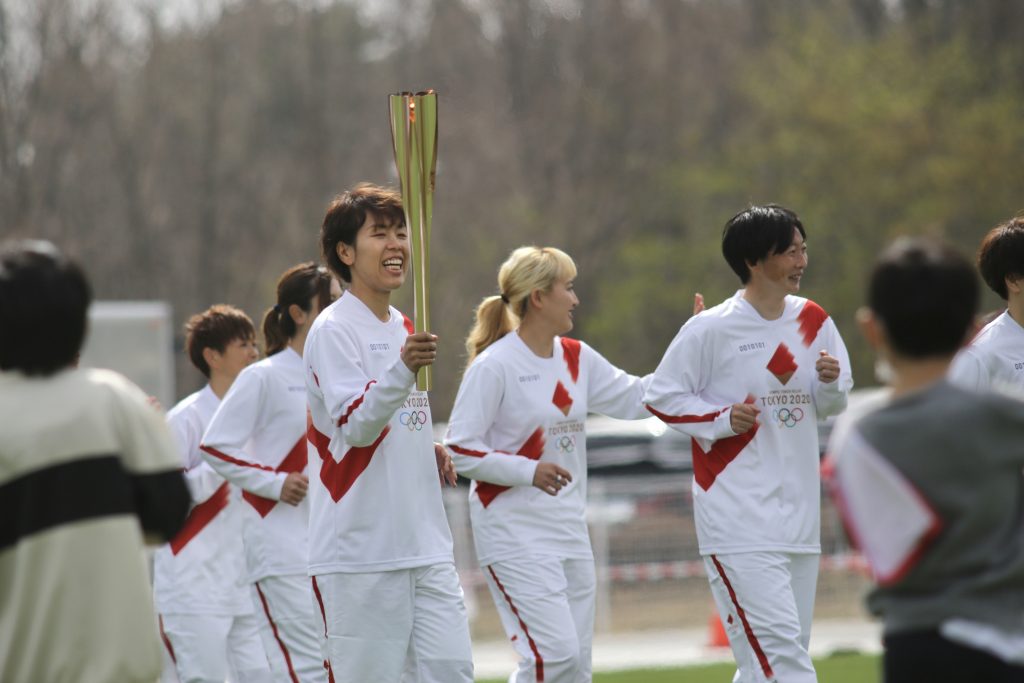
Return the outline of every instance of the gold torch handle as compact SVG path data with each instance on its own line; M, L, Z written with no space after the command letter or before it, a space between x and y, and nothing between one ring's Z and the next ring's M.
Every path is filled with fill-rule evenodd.
M401 189L406 222L412 241L414 308L414 326L416 332L430 332L429 289L430 242L437 153L437 96L432 90L416 94L402 93L389 96L389 104L394 153ZM432 383L431 366L425 366L417 373L417 388L422 391L430 391Z

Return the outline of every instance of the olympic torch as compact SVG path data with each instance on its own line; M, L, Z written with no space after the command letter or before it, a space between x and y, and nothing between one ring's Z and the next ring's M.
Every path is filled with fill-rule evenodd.
M414 326L416 332L430 331L429 301L429 284L430 240L437 153L437 95L432 89L424 92L391 94L389 98L390 118L395 158L400 183L406 222L412 241L414 308ZM432 366L425 366L417 374L417 389L423 391L431 390Z

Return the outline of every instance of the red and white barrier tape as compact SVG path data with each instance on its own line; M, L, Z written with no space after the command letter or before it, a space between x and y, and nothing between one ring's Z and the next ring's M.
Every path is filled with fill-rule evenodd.
M615 565L598 569L599 576L616 583L644 583L700 577L706 576L703 560L682 560L678 561L639 563ZM846 553L820 556L820 572L850 572L868 575L867 563L859 553ZM483 574L477 569L460 572L464 585L475 586L484 583Z

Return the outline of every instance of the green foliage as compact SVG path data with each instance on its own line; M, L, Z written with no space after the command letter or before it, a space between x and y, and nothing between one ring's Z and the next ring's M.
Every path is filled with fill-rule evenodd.
M580 265L578 335L632 372L650 371L691 308L694 290L713 306L739 286L718 253L720 228L729 217L750 203L779 202L798 211L809 229L810 264L803 291L832 314L850 349L858 384L871 384L871 357L852 325L872 256L896 235L927 233L945 236L970 253L989 227L1022 209L1024 133L1023 12L1004 0L844 0L641 2L468 2L452 0L382 3L372 12L353 0L296 3L291 0L208 0L194 20L156 10L158 3L35 1L14 12L10 0L0 0L0 236L49 237L87 264L99 298L169 299L179 320L217 301L231 302L255 314L271 304L274 279L286 266L318 256L316 234L330 196L362 180L394 183L385 95L432 86L441 92L439 157L432 270L436 331L442 338L433 398L434 416L445 418L458 384L463 340L477 302L494 291L497 267L512 248L534 242L565 248ZM186 394L201 380L180 358L179 389Z
M872 384L871 355L853 328L853 313L863 300L864 279L875 253L898 235L931 234L946 237L971 253L988 227L1019 210L1022 175L1015 160L1024 148L1024 129L1019 124L1023 101L1016 85L988 84L988 65L977 60L965 35L934 45L921 46L911 25L897 23L878 36L853 30L843 10L833 4L805 13L799 22L786 15L773 26L772 37L728 86L733 103L728 134L719 137L700 135L712 122L700 121L679 133L683 150L672 172L673 194L680 196L687 216L720 224L747 203L779 202L797 210L807 226L810 263L803 293L821 303L835 318L853 357L855 376L861 385ZM629 269L634 249L622 249L619 267L625 276L648 280L644 285L626 281L615 284L619 292L645 293L656 311L664 297L651 289L683 279L699 290L690 273L714 282L706 263L677 263L683 273L664 281L643 269ZM632 315L622 308L631 297L620 295L601 300L612 308L594 334L607 334L613 319ZM712 251L694 243L705 238L687 235L687 250L702 254ZM725 272L724 260L707 254Z
M607 357L632 372L640 374L651 372L679 328L692 315L694 294L701 291L709 306L731 294L739 283L722 259L718 241L711 234L708 239L695 239L642 237L623 244L614 267L604 271L598 281L596 306L584 300L579 317L584 321L585 337Z

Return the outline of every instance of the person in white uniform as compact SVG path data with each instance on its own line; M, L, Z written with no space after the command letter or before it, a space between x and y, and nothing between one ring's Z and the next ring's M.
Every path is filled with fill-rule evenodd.
M217 305L191 317L186 326L186 348L194 365L210 380L205 387L182 400L168 413L167 422L176 438L193 504L184 528L169 543L159 548L154 557L154 593L161 635L178 680L182 683L222 683L230 673L232 681L272 681L266 655L259 637L257 621L243 580L244 564L241 530L241 501L238 491L207 465L201 457L200 440L220 402L238 374L258 357L254 328L247 314L231 306ZM174 674L165 667L164 681L174 681Z
M315 608L311 582L308 576L307 414L302 351L309 328L317 315L342 293L337 281L322 267L308 261L286 269L277 282L276 304L265 312L262 325L268 357L244 369L229 390L205 432L201 447L205 461L227 480L243 490L244 546L253 605L261 620L261 637L277 682L327 682L329 673L321 652L323 627Z
M411 253L400 195L390 190L364 183L334 199L326 213L321 232L321 248L329 269L350 287L347 292L316 319L308 335L304 353L307 394L311 416L309 569L325 623L328 657L337 683L396 683L400 680L422 683L470 683L473 678L472 652L462 591L454 565L452 539L442 503L441 479L455 485L456 475L446 450L433 442L428 394L415 389L416 372L436 359L437 337L427 332L413 333L411 323L390 304L390 294L404 283Z
M843 411L852 382L847 351L832 320L815 302L796 296L807 264L805 228L794 212L775 205L752 207L731 218L723 229L723 256L744 285L734 296L690 319L678 332L657 369L646 396L650 411L674 428L692 437L694 476L692 487L698 542L716 604L738 667L734 681L800 683L817 680L808 648L820 552L820 494L817 420Z
M1018 393L1024 392L1024 217L1018 216L993 228L982 241L977 256L978 269L989 288L1007 302L1006 310L985 326L957 356L950 369L950 379L960 386L975 390L986 390L996 388L1009 389Z
M583 342L563 336L573 328L573 313L579 302L572 286L577 267L569 256L557 248L529 246L516 249L500 268L498 280L500 295L487 297L477 308L475 324L466 342L470 361L458 393L445 438L459 473L473 480L470 492L470 514L477 556L507 635L521 658L510 682L583 683L592 680L591 662L596 586L594 561L585 518L587 475L585 420L590 411L630 420L649 417L643 402L645 380L618 369Z

